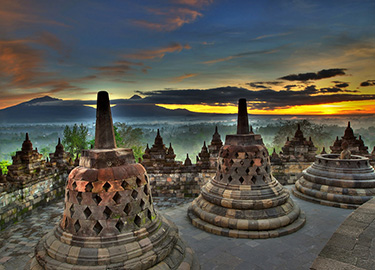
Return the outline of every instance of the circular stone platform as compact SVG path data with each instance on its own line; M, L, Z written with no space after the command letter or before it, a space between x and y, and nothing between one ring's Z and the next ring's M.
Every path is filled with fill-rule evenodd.
M237 134L233 135L227 135L225 144L219 152L218 165L215 177L202 187L200 196L194 200L188 211L188 215L193 225L208 232L220 235L239 238L265 238L276 237L292 233L301 228L305 222L305 217L296 204L291 200L289 192L272 176L269 155L259 134L250 133L248 126L246 127L247 120L246 101L243 105L245 109L241 109L241 99L239 105L239 124Z
M351 159L339 159L340 155L336 154L323 154L316 156L316 160L310 167L303 171L302 177L297 181L293 190L294 195L305 200L324 205L343 208L356 208L365 202L371 199L375 194L375 174L374 169L370 164L368 158L352 154Z

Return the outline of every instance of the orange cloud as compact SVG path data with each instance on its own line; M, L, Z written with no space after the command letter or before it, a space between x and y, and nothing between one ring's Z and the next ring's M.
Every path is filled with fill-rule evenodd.
M67 25L53 20L45 19L37 13L41 13L40 9L36 9L31 2L24 1L2 0L1 3L0 15L0 19L1 31L11 31L15 28L25 25L32 24L38 24L38 23L51 25L52 24L66 27Z
M213 0L171 0L172 3L175 3L180 4L193 6L197 7L201 7L205 5L208 5L213 3Z
M27 40L20 40L6 41L2 40L0 43L0 78L7 80L11 80L12 84L20 86L30 83L33 79L42 73L38 71L40 66L43 61L41 52L33 48L29 45Z
M190 73L186 74L176 77L172 79L172 82L180 82L184 80L185 79L191 78L196 76L199 74L197 73Z
M48 46L56 51L61 55L67 57L69 53L69 50L61 40L56 36L51 33L44 31L39 35L38 40L41 43Z
M179 43L171 43L171 44L165 47L149 50L143 50L133 54L130 54L124 55L124 58L133 59L160 59L164 57L166 53L180 52L184 49L191 49L191 46L187 44L183 45Z
M148 9L148 11L159 18L159 22L154 22L146 20L134 20L133 22L139 26L154 30L161 31L172 31L182 26L187 23L191 23L195 21L199 17L204 16L200 12L187 8L171 8L163 10L157 9Z

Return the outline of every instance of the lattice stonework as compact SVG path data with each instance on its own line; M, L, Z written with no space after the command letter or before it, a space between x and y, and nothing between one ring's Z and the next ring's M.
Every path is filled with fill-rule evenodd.
M131 167L119 168L96 169L79 167L75 168L70 175L67 184L64 217L60 225L63 230L78 236L102 236L109 233L118 234L124 231L128 231L135 230L150 223L155 215L149 190L150 188L147 175L143 168L140 164L135 164ZM77 229L79 223L79 231Z

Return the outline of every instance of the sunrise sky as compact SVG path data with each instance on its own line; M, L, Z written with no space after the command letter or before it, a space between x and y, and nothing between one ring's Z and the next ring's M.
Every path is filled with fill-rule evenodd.
M143 98L132 101L159 105L171 109L182 108L197 112L236 113L237 98L245 97L248 101L249 112L255 114L336 114L375 113L375 1L371 0L323 0L275 0L271 1L207 0L153 0L145 1L107 0L57 1L41 0L26 1L0 0L0 109L46 95L66 100L95 100L97 91L107 90L113 99L126 100L137 94Z

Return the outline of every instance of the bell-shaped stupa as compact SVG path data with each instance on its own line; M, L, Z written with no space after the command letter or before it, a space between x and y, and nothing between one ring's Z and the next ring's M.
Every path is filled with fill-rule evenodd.
M201 189L201 193L198 198L194 200L188 210L188 215L193 225L208 232L231 237L248 238L265 238L282 236L296 231L304 225L305 217L296 204L291 200L289 192L272 176L269 155L263 143L261 135L250 132L249 128L247 111L245 99L239 99L237 133L233 135L227 135L225 144L220 150L216 175Z
M180 267L187 269L199 269L199 265L192 250L186 246L179 236L177 227L155 211L153 204L148 176L143 166L135 161L132 149L116 148L109 98L107 92L98 92L95 143L95 149L83 150L79 166L73 169L68 178L65 196L65 209L60 223L49 233L40 240L35 249L35 255L25 269L91 269L95 270L114 269L176 269Z

